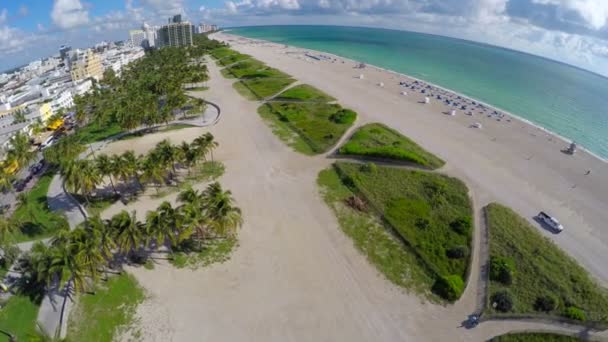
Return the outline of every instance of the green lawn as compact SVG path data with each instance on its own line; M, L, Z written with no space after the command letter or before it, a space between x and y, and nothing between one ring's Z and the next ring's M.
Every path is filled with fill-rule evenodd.
M26 195L26 202L17 208L11 218L21 229L13 235L15 242L20 242L40 239L52 236L59 230L63 228L67 228L68 224L64 217L58 214L50 212L48 208L47 195L48 189L54 174L51 172L46 172L39 180L36 184Z
M391 228L386 226L378 216L372 213L359 211L347 205L345 201L356 194L342 182L335 169L332 167L320 172L317 181L326 204L335 212L341 228L352 240L357 249L366 256L370 263L374 265L385 277L395 284L411 290L432 300L438 299L429 291L435 279L420 266L415 255L408 250L403 244L390 233Z
M247 99L252 101L256 101L260 99L242 82L240 81L237 82L233 83L233 88L242 96Z
M239 53L227 47L220 47L222 48L217 48L210 51L210 54L215 58L219 60L228 56Z
M306 84L301 84L303 85L298 85L286 90L277 96L274 100L300 101L310 101L327 102L334 101L336 100L332 97L319 90L318 89Z
M493 338L488 342L571 342L584 341L581 339L576 337L564 335L549 333L508 333L510 334L501 335Z
M119 133L123 132L123 129L117 123L107 124L101 124L95 121L81 128L77 129L75 134L78 138L79 141L83 144L87 144L104 140Z
M107 282L100 285L95 294L83 294L78 297L77 303L70 314L68 329L68 341L87 341L112 342L122 329L127 329L134 320L137 306L145 299L144 291L139 285L133 276L124 273L119 276L112 276Z
M512 302L512 309L503 311L518 314L542 314L566 316L566 312L582 312L586 320L608 322L608 291L600 287L578 263L555 245L552 241L542 235L530 223L507 207L494 203L486 206L486 214L490 235L490 256L492 261L488 309L491 314L498 311L492 308L492 296L500 291L506 291Z
M226 69L237 78L281 78L289 78L289 75L276 69L269 67L261 61L253 59L248 59L240 62Z
M291 128L288 122L281 121L277 115L272 111L270 106L264 106L259 107L258 112L262 118L271 129L274 134L285 143L296 151L308 155L314 155L315 153L307 142Z
M316 154L325 152L335 145L345 132L352 125L356 118L357 114L336 104L319 103L272 102L261 106L258 110L261 116L266 117L273 115L287 127L299 136L299 138L307 144L312 154Z
M238 53L238 52L231 55L229 55L219 60L219 63L224 66L226 66L241 61L251 58L251 56L244 54Z
M6 304L3 304L0 310L0 330L7 332L16 336L18 341L28 341L32 334L36 333L36 322L38 313L39 305L33 302L28 296L20 295L15 295L10 298ZM4 334L0 334L0 342L8 341L8 337Z
M421 268L425 268L429 275L437 280L433 286L433 291L454 302L461 294L469 265L472 233L472 207L465 184L457 179L435 173L378 166L374 164L359 164L338 162L334 165L344 184L348 186L378 215L390 226L408 249L417 256Z
M425 150L413 141L394 130L380 123L371 123L359 128L348 141L339 150L339 154L389 159L410 162L431 169L435 169L443 166L445 162L432 154Z
M295 82L295 80L291 78L257 78L253 79L249 79L241 80L239 83L250 91L255 97L255 99L261 100L268 97L276 94L286 87ZM243 94L242 95L249 99L251 98Z

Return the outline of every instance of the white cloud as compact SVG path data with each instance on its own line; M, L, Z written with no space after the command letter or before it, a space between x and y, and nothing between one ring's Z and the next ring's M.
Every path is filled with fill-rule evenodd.
M55 0L51 13L51 17L54 24L63 29L71 29L88 24L90 20L88 11L87 11L79 0Z
M589 27L596 30L600 29L606 25L608 20L608 1L604 0L532 0L533 3L545 5L552 5L557 6L560 11L573 11L579 14L585 21Z

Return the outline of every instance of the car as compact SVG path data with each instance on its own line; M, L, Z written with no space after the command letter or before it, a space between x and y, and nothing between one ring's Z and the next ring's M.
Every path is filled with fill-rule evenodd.
M555 218L548 214L543 211L541 211L537 216L539 220L543 223L547 225L557 232L560 232L564 230L564 228L562 224Z

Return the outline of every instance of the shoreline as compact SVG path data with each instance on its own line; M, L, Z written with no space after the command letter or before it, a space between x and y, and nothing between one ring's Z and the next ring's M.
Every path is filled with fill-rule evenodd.
M565 144L569 144L574 141L555 132L529 120L505 110L499 107L460 93L456 91L416 77L393 70L365 63L366 67L372 68L378 71L424 83L424 84L446 92L483 105L490 110L495 110L521 122L544 132L560 140ZM231 33L230 30L218 32L238 39L244 39L255 43L266 44L271 44L278 48L288 48L305 50L300 52L308 52L332 57L341 60L357 64L362 62L358 61L342 56L327 52L290 45L282 44L266 40L246 37ZM608 164L608 158L602 157L584 146L577 143L577 152L584 152L604 163Z

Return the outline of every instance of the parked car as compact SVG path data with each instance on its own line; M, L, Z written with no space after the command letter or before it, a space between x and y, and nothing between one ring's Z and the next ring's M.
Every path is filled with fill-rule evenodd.
M562 225L557 219L542 211L537 215L537 216L539 220L543 223L547 225L557 232L559 232L563 231L564 227Z

